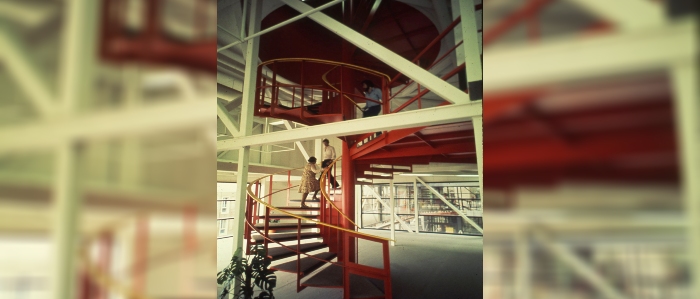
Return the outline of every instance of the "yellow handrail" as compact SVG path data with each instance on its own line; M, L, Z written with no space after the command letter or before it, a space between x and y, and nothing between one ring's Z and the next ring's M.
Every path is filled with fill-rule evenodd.
M341 211L338 208L334 203L330 200L328 195L323 188L319 189L321 190L322 198L325 198L337 212L341 214L342 216L356 227L358 228L360 227L345 214ZM325 180L327 176L327 173L331 168L342 156L339 156L322 172L320 184L322 187L325 183Z
M300 216L277 208L265 202L256 196L255 196L253 191L251 189L253 185L264 178L268 177L275 174L270 174L270 175L262 177L248 184L247 191L249 196L254 200L270 209L292 217L294 218L316 223L316 224L332 228L351 233L364 236L371 238L378 239L386 241L394 241L391 239L389 239L359 232L340 227L316 220Z
M130 218L122 218L114 221L108 225L94 233L87 236L79 250L80 258L84 265L90 277L105 288L115 290L126 298L131 299L150 299L147 296L140 294L126 286L118 282L109 275L104 273L91 261L87 246L92 240L100 235L100 234L122 225L125 222Z
M322 75L323 81L329 86L340 93L343 93L326 80L326 75L339 66L343 66L352 69L372 74L380 77L384 77L389 83L392 79L387 75L383 73L367 68L347 63L340 62L327 60L318 59L310 58L280 58L278 59L274 59L263 62L258 66L264 66L272 63L279 62L290 62L307 61L336 66L330 70ZM348 96L344 94L345 98L351 101L357 108L362 109L357 103Z
M331 65L339 66L341 65L353 69L373 74L381 77L385 77L386 79L391 80L389 76L383 73L367 68L351 64L341 62L326 60L310 58L280 58L278 59L274 59L263 62L258 66L264 66L276 62L286 62L305 61L309 61L314 62Z
M334 86L326 79L326 75L339 66L336 66L330 70L322 75L322 80L329 86L338 92L342 94L342 93L339 89ZM357 103L348 96L345 94L342 95L355 105L358 109L363 109Z

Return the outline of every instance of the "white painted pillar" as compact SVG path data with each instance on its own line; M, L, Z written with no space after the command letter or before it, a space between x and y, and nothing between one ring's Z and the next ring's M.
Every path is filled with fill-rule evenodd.
M119 164L119 182L122 186L129 187L136 187L140 182L142 159L140 138L137 136L127 136L121 140L121 144ZM133 65L129 65L122 68L122 78L124 86L124 92L123 102L126 109L135 109L139 107L141 103L141 96L143 88L141 80L142 80L138 66Z
M476 152L477 167L479 184L479 190L482 202L482 204L484 200L484 196L483 177L484 179L483 170L483 116L476 116L472 118L472 122L474 134L474 140Z
M261 148L261 152L260 163L266 165L273 164L271 163L272 159L272 146L270 145L263 145ZM263 125L263 129L262 131L264 134L269 133L272 131L272 127L269 123L269 118L265 118L265 122Z
M418 194L417 179L414 178L413 182L414 198L415 213L416 233L418 234L420 233L419 220L419 211L418 198Z
M241 136L250 136L252 133L256 82L257 74L257 61L259 46L259 38L248 39L242 97L240 127ZM237 187L235 195L236 203L234 207L235 213L234 225L235 229L233 248L234 252L238 248L243 246L243 236L245 221L245 214L250 150L250 146L245 146L239 150L239 154L237 166ZM249 36L259 31L262 7L262 0L249 0L250 6L250 15Z
M518 294L518 298L525 299L531 299L531 291L530 287L532 282L530 273L532 268L528 235L522 231L516 232L514 237L515 241L516 266L515 267L515 286L516 294Z
M316 158L322 161L322 152L323 148L322 139L315 139L314 142L314 153Z
M475 8L474 0L461 0L459 3L459 11L461 16L460 29L454 31L460 31L464 42L458 50L466 65L466 70L470 99L473 101L482 100L483 96L482 71L482 65L480 55L481 51L478 33L477 18ZM476 153L480 192L483 201L484 196L483 181L483 122L481 116L474 116L472 120Z
M393 178L392 180L391 178L389 187L390 191L390 211L391 209L390 216L391 225L390 228L391 228L390 233L390 237L393 241L391 241L391 246L395 246L395 225L396 219L395 220L396 215L395 210L394 187Z
M464 61L466 65L466 70L470 99L471 101L483 99L482 69L480 43L478 33L477 18L475 8L474 0L461 0L459 3L459 9L461 17L460 27L462 37L464 42L460 47L463 52Z
M80 208L82 203L80 193L78 172L79 168L78 161L80 157L79 145L72 140L66 140L58 146L56 157L56 163L53 199L54 222L52 235L55 248L53 275L51 282L51 295L57 299L70 299L75 298L77 284L78 270L77 264L78 258L79 226L81 218ZM83 0L64 1L66 5L64 19L65 23L61 53L59 99L57 115L63 118L71 118L79 105L90 98L90 93L94 87L91 83L93 67L95 63L96 23L99 12L99 1Z
M681 185L684 202L684 208L687 225L688 246L686 251L690 260L692 285L695 291L693 298L700 296L700 238L700 115L700 94L697 84L699 79L697 67L697 61L693 61L673 66L672 74L674 93L675 114L679 154L679 165L681 177Z
M56 255L54 259L55 263L52 280L52 290L53 298L60 299L70 299L75 298L78 274L77 267L79 232L81 197L78 190L77 165L79 154L74 144L70 141L60 146L56 154L55 175L53 199L54 222L53 229L53 235Z

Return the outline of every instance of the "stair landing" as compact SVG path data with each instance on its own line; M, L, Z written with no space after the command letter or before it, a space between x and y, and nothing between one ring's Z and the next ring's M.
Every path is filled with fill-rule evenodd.
M343 270L340 266L332 265L315 274L305 281L301 285L313 287L338 288L342 288L343 280ZM384 298L384 293L376 286L365 277L352 274L350 276L350 286L351 298L361 298L365 299L374 298Z

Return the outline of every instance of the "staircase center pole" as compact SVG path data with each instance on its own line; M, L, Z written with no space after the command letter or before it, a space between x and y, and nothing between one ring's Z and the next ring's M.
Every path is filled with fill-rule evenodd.
M397 216L395 210L394 183L392 178L390 181L390 210L391 208L390 217L391 217L390 238L392 239L391 244L391 246L395 246L395 225L396 221L395 217Z
M355 221L356 214L355 211L355 164L351 157L349 147L353 145L343 140L342 145L342 156L341 161L342 187L341 185L342 192L341 196L343 197L343 211L351 220ZM356 239L350 237L348 247L350 251L345 254L348 254L351 262L357 262L356 253L357 253L356 246ZM353 230L354 226L345 218L343 227Z

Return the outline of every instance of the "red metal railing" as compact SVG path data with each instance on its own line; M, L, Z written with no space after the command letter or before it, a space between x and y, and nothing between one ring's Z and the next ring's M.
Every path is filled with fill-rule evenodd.
M300 108L299 116L303 122L309 117L314 117L304 108L313 105L320 104L320 114L341 114L347 119L352 119L356 117L356 109L348 109L354 107L361 108L357 102L379 102L346 90L354 90L360 86L343 86L343 73L350 72L360 72L363 77L371 77L373 82L381 82L383 98L381 102L385 104L388 93L388 82L390 78L384 74L373 70L350 64L332 61L308 58L289 58L285 59L275 59L261 63L258 67L256 94L256 113L260 113L262 108L267 110L272 117L280 116L280 110ZM291 84L279 82L277 75L281 64L285 64L285 69L299 69L298 79L299 83ZM315 85L305 82L305 72L312 72L323 73L321 83L318 79ZM272 71L271 76L265 76L263 73L266 67ZM281 104L281 97L287 102L286 106ZM384 105L385 113L388 113L388 105ZM343 101L349 101L352 105L343 104ZM329 75L331 81L339 83L331 83L328 79Z
M246 218L245 239L250 242L253 230L263 237L263 245L266 251L270 243L274 243L296 254L297 271L297 292L307 287L301 284L302 273L300 273L301 261L302 256L311 258L338 266L343 267L344 298L349 298L350 286L349 281L351 273L381 280L383 280L385 289L385 298L391 298L391 287L390 264L388 245L391 240L354 231L355 227L349 226L348 223L355 223L342 213L328 196L330 191L330 182L325 179L329 174L326 168L321 176L324 190L321 191L322 197L319 210L318 221L275 208L271 203L271 195L294 188L288 183L288 187L276 191L268 190L267 195L260 196L261 187L259 182L267 177L261 178L249 184L246 209ZM332 252L337 252L338 262L332 262L321 259L300 251L301 240L302 220L316 223L322 238ZM269 223L271 219L270 214L271 210L296 218L297 250L269 237L270 228ZM348 253L353 252L350 247L352 243L350 239L359 239L357 238L379 243L383 246L383 254L384 264L382 268L370 267L356 263L355 258ZM264 225L262 230L255 226L261 219L258 215L261 208L265 210ZM248 253L251 246L246 246ZM289 177L292 171L287 171ZM267 203L263 198L268 197ZM331 165L338 161L338 157ZM270 178L275 174L270 174Z

